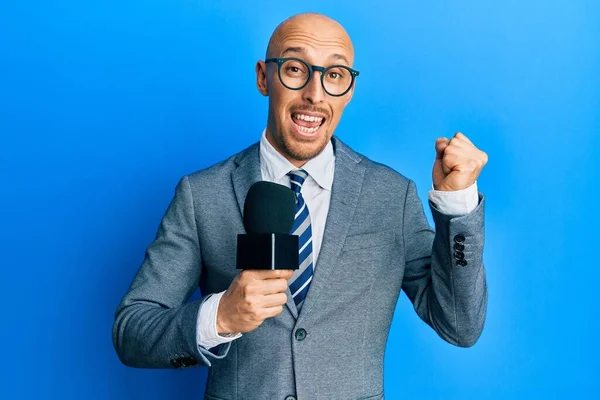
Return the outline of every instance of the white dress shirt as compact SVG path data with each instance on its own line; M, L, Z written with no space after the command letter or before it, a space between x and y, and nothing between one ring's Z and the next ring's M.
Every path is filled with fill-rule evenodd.
M309 174L302 187L302 193L310 214L313 240L313 264L316 270L318 266L317 261L322 240L331 197L331 190L333 182L335 162L335 154L330 140L324 150L318 155L307 162L301 167ZM197 344L207 349L242 337L242 333L218 334L216 327L218 304L225 290L212 296L203 303L199 310L197 324ZM456 191L438 191L433 189L429 191L428 197L442 213L450 215L465 215L474 210L478 203L478 194L476 182L468 188ZM296 167L275 149L266 138L266 130L263 130L260 142L260 163L262 180L273 182L290 187L291 183L287 173Z

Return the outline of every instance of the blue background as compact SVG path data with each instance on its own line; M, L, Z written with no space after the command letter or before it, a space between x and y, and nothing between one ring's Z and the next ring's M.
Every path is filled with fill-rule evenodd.
M487 197L485 259L489 288L489 307L484 333L474 348L462 349L446 344L417 317L404 294L399 299L385 358L385 398L463 399L468 398L591 398L599 396L598 294L598 152L600 125L600 9L599 1L506 0L297 2L229 2L178 0L2 1L0 5L0 206L3 221L0 233L3 355L0 398L121 399L201 398L208 369L170 370L136 370L120 365L111 343L112 314L141 263L181 175L212 165L258 140L266 120L267 100L256 91L254 65L263 56L270 33L281 20L297 12L318 10L340 21L352 36L356 51L355 67L361 72L353 98L336 133L358 151L415 179L424 202L430 187L435 138L463 131L490 159L477 183Z

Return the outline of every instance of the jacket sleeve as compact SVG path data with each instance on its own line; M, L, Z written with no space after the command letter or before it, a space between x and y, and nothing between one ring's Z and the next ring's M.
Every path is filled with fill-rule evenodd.
M484 231L484 196L479 192L479 202L475 209L467 215L457 216L443 214L429 201L430 207L435 225L435 232L428 224L414 182L410 179L405 200L403 225L405 256L405 271L402 288L412 303L419 317L434 329L438 335L451 344L462 347L470 347L478 340L483 329L487 306L487 287L483 259Z
M199 284L202 264L192 196L188 176L183 176L177 184L174 196L161 221L155 239L147 248L143 262L136 274L127 292L116 310L112 333L113 345L121 361L127 366L150 368L179 368L195 366L211 366L211 360L224 358L228 354L231 343L225 343L208 350L197 344L197 322L201 304L214 294L208 295L199 300L188 302L190 297Z

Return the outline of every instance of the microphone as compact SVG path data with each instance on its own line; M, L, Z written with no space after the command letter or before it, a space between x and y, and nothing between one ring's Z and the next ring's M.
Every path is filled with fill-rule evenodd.
M299 268L299 236L289 234L294 222L295 212L295 195L292 190L282 185L265 181L260 181L253 184L248 191L244 206L243 220L246 234L237 234L237 269L265 269L269 270L286 269L291 269L295 270Z

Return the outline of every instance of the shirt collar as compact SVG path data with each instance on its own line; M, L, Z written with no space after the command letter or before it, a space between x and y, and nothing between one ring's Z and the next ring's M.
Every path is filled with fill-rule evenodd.
M283 178L289 171L297 168L274 148L266 138L266 128L262 134L260 142L260 161L261 169L264 175L263 178L269 181L276 182ZM335 160L335 153L330 139L322 152L305 163L301 168L305 170L315 181L321 188L328 190L332 188Z

